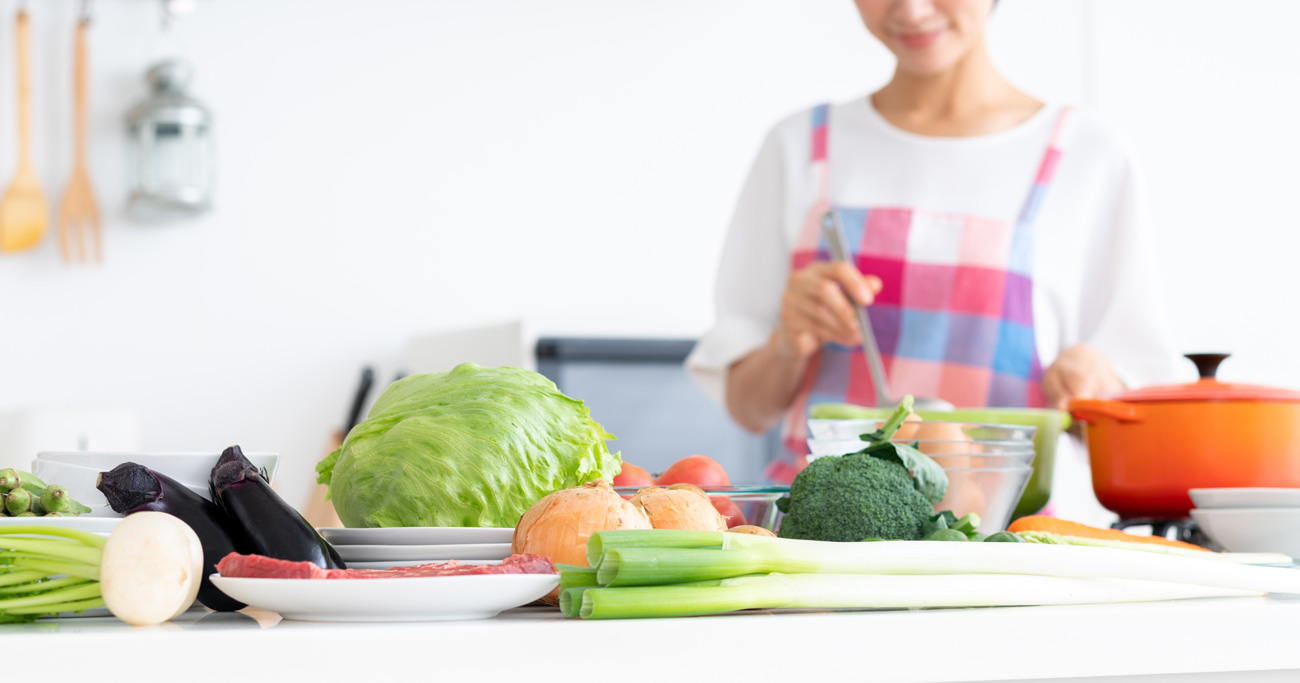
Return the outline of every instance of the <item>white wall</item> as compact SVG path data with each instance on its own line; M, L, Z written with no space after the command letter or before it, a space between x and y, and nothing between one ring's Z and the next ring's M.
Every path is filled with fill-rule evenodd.
M285 454L283 491L296 503L306 495L309 469L345 412L359 365L375 361L390 376L409 335L522 317L543 334L694 336L709 324L713 270L734 196L766 126L796 107L863 94L888 78L889 58L862 30L849 0L207 0L168 37L160 34L151 0L98 0L92 38L92 168L107 220L106 263L98 268L63 268L52 239L30 253L0 256L0 408L61 403L125 405L137 411L146 449L213 449L232 443ZM1290 265L1297 242L1289 199L1298 140L1285 123L1300 116L1295 79L1283 77L1297 55L1284 29L1300 11L1282 0L1224 3L1133 0L1108 2L1003 0L991 26L995 59L1013 80L1040 96L1095 105L1129 134L1146 162L1164 276L1178 337L1187 350L1228 349L1239 353L1226 375L1300 387L1300 367L1285 354L1297 327L1285 301L1297 279ZM216 210L202 218L162 227L133 224L123 214L123 113L144 92L142 72L153 59L178 52L196 65L195 93L217 112L221 175ZM71 0L29 0L35 24L36 162L54 202L70 167ZM15 0L0 0L0 183L8 183L14 159L12 22Z

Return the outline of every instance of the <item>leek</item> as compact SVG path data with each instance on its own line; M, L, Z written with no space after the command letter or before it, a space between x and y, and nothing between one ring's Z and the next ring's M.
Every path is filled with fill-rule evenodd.
M788 575L770 574L732 578L705 584L616 588L585 588L578 595L582 601L577 615L589 619L699 616L749 609L883 609L1087 604L1256 595L1260 593L1202 586L1142 581L995 574L931 576L882 576L827 574Z
M598 585L596 579L597 570L595 568L564 564L557 564L556 568L560 572L561 580L560 588L566 588L584 586L593 586Z
M1237 590L1300 594L1300 572L1289 569L1245 565L1180 556L1099 547L1006 543L950 543L927 541L893 541L842 543L778 538L719 532L603 531L592 534L587 551L592 554L593 544L603 552L595 565L600 586L661 585L768 573L925 575L946 574L1013 574L1101 579L1127 579L1179 583ZM681 547L684 542L699 544L694 550ZM663 542L664 548L649 547L651 541ZM701 542L711 535L713 548Z
M588 539L587 548L587 558L589 566L596 567L599 563L605 550L611 548L722 548L727 536L742 535L713 531L671 530L613 530L593 533Z

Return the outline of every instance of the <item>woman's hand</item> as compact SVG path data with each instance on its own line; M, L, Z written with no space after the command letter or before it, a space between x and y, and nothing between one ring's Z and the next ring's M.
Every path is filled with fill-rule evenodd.
M862 342L854 307L870 305L883 286L881 280L874 276L865 276L851 264L840 262L816 262L790 275L782 301L780 322L774 337L779 352L793 359L804 359L815 353L828 341L847 346L857 345Z
M854 306L871 304L883 285L878 277L861 275L851 264L818 262L790 275L783 298L780 322L766 344L731 365L726 378L726 403L728 411L738 423L753 433L761 433L776 424L789 408L805 375L809 358L829 341L851 346L861 342Z
M1123 390L1125 386L1106 357L1094 348L1085 344L1077 344L1064 350L1043 374L1042 388L1048 406L1060 410L1065 410L1070 400L1077 398L1098 398Z

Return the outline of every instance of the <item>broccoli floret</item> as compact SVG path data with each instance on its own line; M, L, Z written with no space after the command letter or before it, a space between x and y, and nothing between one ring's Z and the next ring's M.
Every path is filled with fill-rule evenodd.
M907 469L901 464L862 453L816 459L795 477L788 497L779 502L786 514L777 533L780 537L830 541L860 541L873 537L904 540L918 540L924 535L923 527L933 514L931 503L918 491Z

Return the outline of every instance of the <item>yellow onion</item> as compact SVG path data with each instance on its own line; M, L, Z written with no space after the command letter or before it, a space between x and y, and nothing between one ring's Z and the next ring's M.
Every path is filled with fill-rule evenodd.
M737 533L773 537L777 536L773 532L764 527L753 525L738 525L726 530L730 533Z
M707 495L697 487L687 485L683 487L664 488L658 487L647 487L639 490L629 502L645 512L653 528L658 529L698 530L705 531L727 531L726 517L718 512Z
M561 490L545 496L530 507L519 520L512 538L512 553L529 553L546 556L556 563L587 566L586 546L589 536L596 531L623 529L648 529L653 528L646 513L616 494L608 482L595 481L573 488ZM558 594L558 589L543 599L554 605Z

